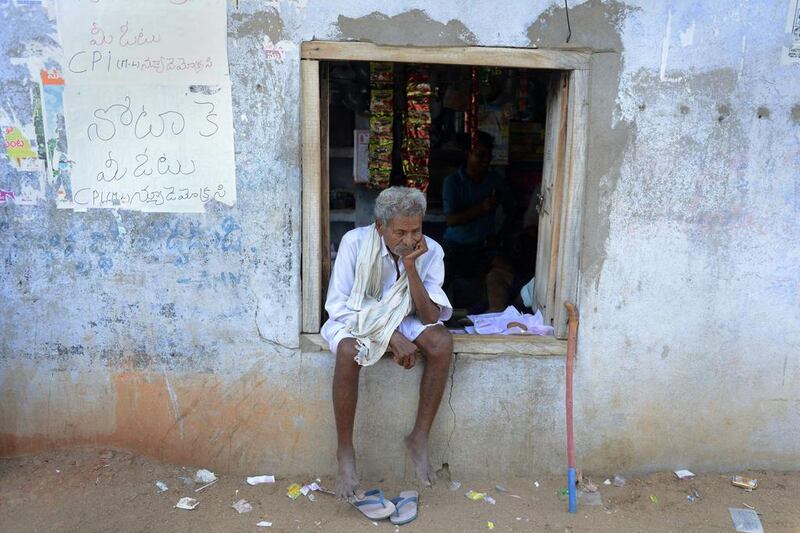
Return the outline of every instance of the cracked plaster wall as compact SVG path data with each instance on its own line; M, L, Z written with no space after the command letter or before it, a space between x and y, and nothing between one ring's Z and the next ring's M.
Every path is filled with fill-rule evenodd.
M0 316L0 433L5 454L74 442L114 443L180 461L196 452L213 463L241 467L283 459L300 468L313 453L304 441L332 439L328 398L330 363L326 358L303 356L298 348L300 263L299 42L310 39L364 39L393 44L468 44L522 46L587 46L603 51L592 58L589 144L579 303L582 313L575 391L579 456L585 468L643 470L692 464L699 469L751 467L800 468L800 325L798 287L800 280L800 69L779 64L787 2L571 2L572 39L567 45L563 6L553 2L511 0L502 6L489 2L349 1L267 0L228 3L228 43L233 96L238 203L232 208L217 206L202 215L56 210L52 190L35 206L0 206L2 309ZM46 56L57 48L54 23L43 10L10 3L0 15L0 116L32 117L29 71L9 58ZM524 400L537 403L530 425L517 424L518 437L503 441L515 464L559 467L559 454L540 452L540 463L527 452L537 433L560 431L561 392L556 388ZM474 434L512 401L504 395L538 385L520 373L474 371L458 386L485 391L487 411L463 422ZM12 188L20 178L0 159L0 187ZM262 49L271 42L286 50L283 62L266 61ZM532 359L527 371L557 377L547 364ZM368 429L381 415L366 415L364 431L384 439ZM154 422L139 420L144 405ZM209 429L204 418L221 425Z

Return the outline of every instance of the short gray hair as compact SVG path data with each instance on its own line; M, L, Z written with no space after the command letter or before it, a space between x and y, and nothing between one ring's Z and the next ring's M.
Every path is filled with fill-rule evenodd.
M424 193L417 189L405 187L395 186L384 190L378 196L375 203L374 211L376 219L380 220L382 224L388 224L390 220L398 216L410 217L420 215L424 217L426 210L426 199Z

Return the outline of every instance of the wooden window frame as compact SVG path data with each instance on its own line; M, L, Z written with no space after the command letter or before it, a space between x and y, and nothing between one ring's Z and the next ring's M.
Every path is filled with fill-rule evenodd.
M541 206L547 220L540 228L536 270L536 301L543 310L546 321L554 326L557 338L566 338L566 314L563 302L577 302L579 280L582 207L586 177L586 152L588 121L588 99L591 49L548 49L493 47L432 47L390 46L361 42L309 41L301 44L302 223L301 299L302 305L301 332L313 334L320 331L323 304L323 270L330 267L329 234L328 83L321 84L321 61L370 61L507 67L561 71L549 89Z

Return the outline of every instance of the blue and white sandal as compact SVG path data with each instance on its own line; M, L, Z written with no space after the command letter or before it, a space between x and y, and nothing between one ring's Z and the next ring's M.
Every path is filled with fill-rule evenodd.
M398 497L391 500L397 509L390 517L391 524L400 525L408 524L417 518L418 512L418 493L415 491L402 491Z
M350 503L363 514L368 518L372 520L380 520L390 517L396 510L395 505L390 501L385 499L382 489L375 489L363 493L350 499ZM370 498L373 496L377 496L377 498Z

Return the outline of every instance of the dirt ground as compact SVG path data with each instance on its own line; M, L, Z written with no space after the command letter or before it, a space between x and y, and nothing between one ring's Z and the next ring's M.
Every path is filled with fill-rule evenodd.
M293 482L305 483L312 480L283 478L280 472L257 472L253 474L276 474L276 484L248 486L244 476L219 473L219 481L198 494L178 478L191 477L200 465L184 466L165 464L125 452L105 450L79 450L54 452L20 458L0 459L0 532L52 531L93 532L118 531L154 532L209 531L315 532L384 531L420 532L435 531L490 531L489 522L493 522L495 532L520 531L590 532L599 531L684 532L735 531L727 508L755 508L766 532L800 532L800 474L765 471L735 472L759 479L758 489L749 492L731 485L729 475L706 474L689 481L677 480L669 471L627 481L624 487L602 485L606 474L591 476L602 496L602 505L581 505L573 516L557 492L566 485L563 478L540 479L464 480L460 489L452 492L444 482L422 492L418 520L398 529L387 520L374 524L349 505L335 501L334 497L317 491L314 502L302 496L293 502L286 495L286 488ZM363 486L380 486L390 498L403 489L417 488L389 479L365 481ZM464 493L470 489L486 492L496 500L496 504L466 499ZM201 504L193 511L174 508L181 496L195 496ZM230 505L242 498L250 502L254 511L239 515ZM164 481L170 490L159 494L154 482ZM686 497L695 488L702 498L693 502ZM262 520L272 521L272 528L257 528L255 524ZM322 477L323 486L333 486L331 477ZM507 489L507 493L495 488L499 484Z

